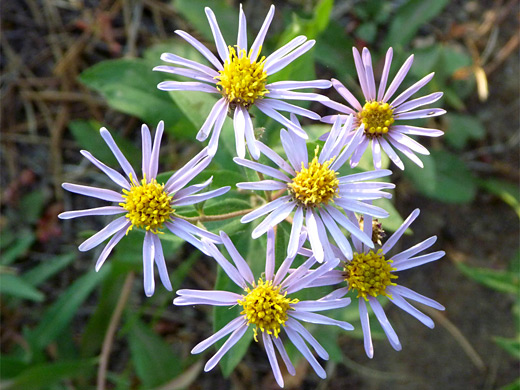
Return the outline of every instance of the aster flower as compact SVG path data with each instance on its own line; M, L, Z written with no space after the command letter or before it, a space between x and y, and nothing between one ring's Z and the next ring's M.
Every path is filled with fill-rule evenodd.
M296 254L296 243L305 221L305 226L314 255L319 262L334 257L327 234L328 231L346 258L351 259L353 254L350 244L339 226L344 228L368 246L373 246L369 236L365 235L359 228L358 224L353 224L346 215L356 212L368 214L380 218L388 217L388 213L381 208L364 202L392 195L381 190L395 188L392 183L366 181L390 175L390 170L379 170L340 176L337 172L345 163L363 135L363 124L344 146L353 121L352 115L342 127L339 118L334 124L321 151L317 148L313 157L308 156L306 142L291 131L281 130L281 140L288 162L267 146L257 141L258 149L281 170L245 159L235 158L236 163L276 179L253 182L237 183L237 187L243 189L281 192L287 189L287 194L279 197L256 209L243 217L240 222L247 223L268 214L266 218L253 230L252 237L256 238L294 213L288 249L288 256ZM296 118L292 116L294 123L298 124Z
M233 46L226 44L213 11L206 6L205 10L214 38L219 58L194 37L181 30L174 31L202 54L214 68L170 53L163 53L161 59L177 66L156 66L154 70L180 75L197 80L188 82L170 81L161 82L157 88L166 91L199 91L217 94L222 96L215 104L197 135L198 141L204 141L212 130L213 133L208 146L210 155L214 155L217 149L219 137L226 115L233 115L237 155L242 158L245 156L245 141L253 158L258 160L260 152L256 146L253 126L249 109L254 105L265 114L294 131L303 138L307 138L307 134L278 111L299 114L318 121L321 117L314 112L283 101L286 100L322 101L330 99L318 94L293 91L308 88L330 88L331 82L327 80L299 81L281 81L269 83L269 77L284 68L297 58L311 49L315 42L303 36L298 36L266 58L260 54L265 37L274 15L275 7L272 5L256 38L248 49L245 13L240 5L237 43Z
M407 300L414 301L439 310L446 310L441 304L406 287L397 284L398 272L419 266L440 259L445 255L445 251L439 251L418 255L421 252L431 247L436 241L437 237L433 236L405 250L393 255L387 255L398 241L406 230L419 215L421 211L416 208L396 231L385 242L377 251L368 247L354 236L352 238L356 251L352 259L343 261L344 266L342 270L333 270L317 279L311 284L313 287L347 282L349 290L357 291L360 318L364 337L364 345L366 353L369 358L373 357L374 350L372 342L367 305L371 307L376 317L384 331L392 347L398 351L402 350L398 336L389 322L377 297L385 296L394 304L417 319L429 328L434 328L433 320L410 304ZM367 234L371 234L372 225L372 217L366 216L363 225ZM309 250L301 249L302 254L310 254Z
M196 194L211 183L211 178L202 184L183 187L210 164L211 159L207 154L207 149L203 150L174 174L170 178L164 185L156 181L158 169L159 150L164 127L162 120L157 127L153 146L150 131L146 125L142 124L142 165L143 177L140 182L134 170L114 141L107 129L101 128L100 134L120 164L127 178L98 160L89 152L82 149L81 154L104 173L120 188L120 192L99 188L68 183L63 183L63 188L71 192L116 203L116 205L60 213L59 218L64 219L95 215L113 215L126 213L114 220L79 246L79 251L87 251L99 245L108 238L112 237L99 256L95 267L96 271L100 269L116 244L134 227L145 229L143 248L143 261L144 289L147 296L153 295L155 287L153 265L155 260L163 286L171 292L172 288L166 266L160 238L161 230L164 226L173 233L203 251L205 247L197 236L219 243L221 239L216 235L193 225L182 219L175 216L175 207L193 204L218 196L228 191L230 187L224 187L200 194Z
M328 359L328 353L299 321L317 324L338 326L346 330L353 330L352 324L336 320L315 312L344 307L350 303L350 298L343 298L348 288L341 288L317 300L299 301L290 295L303 289L321 275L325 274L339 263L338 259L322 264L312 274L308 273L310 267L317 262L314 256L309 257L302 265L288 275L295 256L287 257L275 274L275 235L272 228L267 233L267 245L265 274L255 282L251 269L224 232L220 233L222 241L233 261L234 266L221 254L214 244L207 242L207 250L224 270L233 282L245 291L241 294L225 291L177 290L178 296L173 303L180 306L184 305L241 306L241 314L217 332L194 347L191 353L196 354L205 350L219 340L231 334L219 350L206 364L204 368L206 372L214 368L227 351L240 340L250 326L254 326L254 338L257 342L260 332L276 382L283 388L283 379L275 352L275 347L291 375L295 375L295 369L288 356L280 336L282 330L307 360L321 378L326 378L326 373L308 348L307 342L321 358ZM298 248L302 245L306 238L304 232L299 238Z
M407 135L417 135L431 137L438 137L444 133L440 130L393 123L397 121L433 117L442 115L447 111L437 108L415 110L416 108L433 103L442 97L443 92L437 92L411 100L407 100L417 92L433 78L434 73L429 74L414 84L392 100L390 100L404 79L412 64L414 56L410 56L399 70L388 88L386 88L393 54L392 48L388 49L377 95L370 51L364 47L361 54L353 47L353 53L358 76L365 101L363 106L342 83L334 79L332 81L333 86L338 92L351 106L347 106L333 101L324 101L323 104L340 112L340 114L323 117L322 122L333 123L337 116L342 117L345 121L347 115L353 114L355 118L354 123L356 127L363 124L365 129L362 140L355 150L350 162L352 167L357 165L367 147L371 144L374 165L377 169L381 168L381 148L400 169L404 169L403 163L393 148L401 152L416 164L423 168L423 162L414 153L429 155L429 150Z

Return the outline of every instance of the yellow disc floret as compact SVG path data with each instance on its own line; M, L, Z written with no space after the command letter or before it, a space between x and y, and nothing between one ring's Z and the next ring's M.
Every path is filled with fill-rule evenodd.
M262 332L266 332L273 335L277 338L279 334L281 326L284 326L288 318L287 311L292 309L290 305L298 302L298 299L290 299L286 297L287 293L280 293L281 285L273 286L272 280L264 281L260 278L257 285L246 289L247 294L241 299L236 302L243 307L242 315L247 319L248 324L255 324L254 335L255 341L258 341L257 336L258 327Z
M338 196L338 190L339 182L335 171L329 168L334 158L323 163L319 163L317 155L319 148L318 146L315 151L315 156L306 169L302 162L302 169L296 172L296 177L288 185L289 191L296 201L308 207L314 207L326 204L334 198Z
M380 248L375 254L371 249L368 253L354 253L353 259L345 265L344 270L345 279L348 283L349 290L356 290L358 294L357 297L362 297L367 301L367 294L375 297L382 295L392 298L386 291L386 287L390 285L397 285L391 281L399 276L390 273L396 269L391 267L392 260L386 260Z
M140 228L144 228L153 233L158 234L164 223L169 220L174 211L170 204L172 196L167 194L164 188L164 184L158 184L155 178L147 183L145 176L140 183L132 181L130 190L123 189L123 197L126 201L119 204L128 211L126 217L131 223L130 230L135 226Z
M363 107L362 111L357 114L360 122L364 124L364 131L366 135L372 138L381 136L388 133L390 126L394 123L393 110L388 103L373 101L367 101Z
M229 57L225 62L223 70L219 71L220 75L215 78L219 80L216 84L223 96L225 96L233 108L238 105L247 108L254 103L257 99L261 99L265 94L269 92L265 87L267 78L267 74L264 70L265 56L258 61L251 61L252 53L247 56L244 49L237 52L234 47L229 46Z

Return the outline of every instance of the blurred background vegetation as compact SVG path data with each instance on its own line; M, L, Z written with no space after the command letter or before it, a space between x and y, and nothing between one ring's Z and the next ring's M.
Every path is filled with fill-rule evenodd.
M61 182L95 183L105 179L79 155L79 149L88 149L108 165L117 164L97 134L102 125L110 129L132 164L139 166L140 124L145 122L154 127L163 118L169 137L163 145L161 159L164 171L176 170L202 147L193 139L212 99L196 93L165 93L155 87L165 76L151 71L164 51L195 58L197 54L172 32L179 28L190 32L212 47L213 41L203 8L210 4L229 43L235 40L239 2L228 0L123 1L27 0L1 2L1 133L0 388L5 389L225 389L276 388L264 351L254 343L234 352L209 374L201 371L207 355L190 356L190 348L212 332L212 312L206 308L178 308L171 305L174 295L158 287L153 298L144 298L141 279L141 237L138 232L124 240L98 274L93 271L96 252L79 253L76 245L102 226L102 220L58 221L58 212L101 205L62 191ZM411 53L416 56L405 86L433 71L437 73L424 92L444 91L441 104L449 114L421 124L445 130L444 138L422 141L433 152L424 159L424 170L407 163L405 172L395 172L391 180L397 184L386 229L391 230L416 206L423 210L407 243L414 243L434 234L440 237L436 247L447 251L447 257L402 276L403 284L446 305L446 313L430 313L438 326L432 331L395 309L387 313L402 341L403 352L394 352L384 338L375 341L375 359L366 358L359 333L330 335L314 328L330 355L327 380L321 382L303 359L297 366L297 376L287 378L287 388L326 389L520 389L519 255L519 8L516 1L380 0L294 0L274 2L277 10L263 50L267 54L300 33L318 41L313 50L275 77L282 79L338 78L361 97L350 48L367 46L373 54L375 69L382 69L382 59L389 45L394 48L392 75ZM173 237L164 246L174 289L183 287L209 289L222 281L213 262ZM214 162L198 181L213 174L216 186L238 182L231 159L235 142L227 126ZM235 238L250 260L257 256L261 241L250 244L249 233L235 220L211 228L223 228ZM249 32L256 35L271 2L244 0ZM206 211L216 213L247 205L243 194L233 191L230 202L206 205ZM266 128L264 137L274 142L280 127L259 115L257 124ZM305 123L314 141L328 127ZM353 311L342 314L355 323ZM317 105L312 108L329 115L326 109Z

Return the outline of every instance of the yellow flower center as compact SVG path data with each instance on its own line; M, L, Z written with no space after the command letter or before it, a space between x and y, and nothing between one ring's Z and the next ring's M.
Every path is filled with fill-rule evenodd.
M261 99L265 94L269 92L265 87L267 75L264 70L265 56L258 61L251 62L252 51L247 57L245 49L241 50L237 53L234 47L229 46L229 58L225 61L224 68L216 78L219 80L216 84L223 96L225 96L230 103L232 109L238 105L247 108L253 104L257 99Z
M164 184L158 184L155 178L147 184L146 177L142 179L141 184L132 180L132 182L130 190L123 189L123 196L125 202L119 204L128 211L126 216L132 224L128 230L130 230L135 226L139 228L143 228L155 234L161 233L158 230L162 228L164 223L169 220L174 211L170 204L172 196L167 194L164 188Z
M391 281L399 276L390 273L396 269L391 267L392 260L386 260L380 248L375 254L372 250L367 253L354 253L353 259L345 265L344 270L345 279L348 283L349 290L353 289L358 292L357 298L362 297L367 301L367 294L375 297L382 295L392 298L386 291L386 287L390 285L397 285Z
M390 126L394 123L393 110L388 103L384 103L375 101L367 101L363 107L362 111L357 114L360 122L364 124L364 133L371 138L378 137L388 133Z
M243 308L242 313L247 320L249 324L254 324L254 338L257 342L257 329L277 337L280 331L280 326L284 326L288 318L287 311L292 309L290 305L298 302L298 299L290 299L286 297L287 293L280 294L281 285L273 286L272 281L264 281L260 278L257 285L252 289L248 287L246 290L247 294L242 299L237 301Z
M334 198L338 196L338 191L339 181L336 176L336 172L329 167L334 158L320 164L317 156L319 148L318 146L315 151L315 156L307 168L305 168L302 161L302 169L297 172L296 176L288 186L289 191L296 201L308 207L315 207L324 204L326 204Z

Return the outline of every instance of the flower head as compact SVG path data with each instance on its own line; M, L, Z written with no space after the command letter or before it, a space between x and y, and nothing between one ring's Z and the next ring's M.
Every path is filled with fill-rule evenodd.
M315 42L303 36L298 36L282 47L266 57L260 55L266 34L274 15L274 6L271 7L257 36L252 44L248 47L245 15L240 5L238 33L236 45L229 45L225 42L213 11L206 7L205 11L214 37L219 58L191 35L181 30L175 31L196 49L211 63L212 67L165 52L160 58L177 66L157 66L153 70L184 76L197 80L188 82L166 81L159 84L157 88L167 91L181 90L213 93L221 96L212 109L197 136L198 141L204 141L213 130L208 148L210 156L216 153L219 137L225 118L228 114L233 116L237 155L241 158L245 157L246 143L253 158L258 160L260 152L256 145L253 125L249 110L253 105L265 114L294 131L303 138L307 138L306 132L278 112L282 111L301 115L317 120L321 117L314 112L283 101L286 100L329 101L327 97L318 94L294 91L299 89L312 88L326 89L332 85L328 80L269 82L270 76L284 68L297 58L311 49Z
M243 189L281 192L286 189L287 194L280 196L246 215L240 221L246 223L265 215L269 214L253 231L253 238L257 238L268 230L294 213L288 249L288 256L296 254L296 244L304 223L314 255L319 262L335 257L328 239L328 232L346 257L351 260L353 254L350 244L339 226L344 228L368 245L374 247L370 237L363 233L357 224L352 223L348 216L358 212L381 218L388 217L388 212L366 202L384 197L388 198L392 195L381 190L394 188L394 184L382 182L364 182L368 180L377 179L391 174L390 170L379 170L342 176L338 172L357 145L363 133L362 125L347 142L353 120L352 116L342 127L339 118L334 124L322 149L316 148L314 156L309 158L305 141L291 131L281 130L282 145L288 160L287 162L270 148L258 141L257 145L261 152L281 170L245 159L235 158L237 164L250 168L276 179L253 182L238 183L237 187ZM298 125L298 120L293 116L294 125Z
M339 264L338 259L322 264L312 273L307 272L316 262L315 257L311 255L301 266L288 273L296 255L285 258L279 269L275 272L274 232L271 228L267 233L267 248L265 274L255 281L252 271L224 232L220 233L222 241L233 261L234 265L228 261L212 243L207 242L207 250L235 283L243 290L242 294L224 291L178 290L178 296L174 301L174 305L190 305L203 304L217 306L238 306L242 309L240 315L214 334L193 348L193 354L202 352L219 340L231 334L227 340L214 356L205 365L205 371L211 370L231 347L236 344L249 328L254 325L254 339L258 342L258 335L262 338L267 355L277 383L283 388L283 379L275 352L276 347L290 374L295 375L295 370L288 356L281 338L283 332L308 361L319 376L325 378L326 374L306 344L310 344L321 358L328 359L328 354L318 342L298 320L315 324L334 325L352 331L352 326L347 322L335 320L314 312L344 307L350 303L350 298L343 298L348 288L341 288L317 300L300 301L290 295L303 289ZM300 249L306 238L304 232L297 240Z
M116 244L134 227L145 230L143 253L144 290L147 296L152 296L155 288L153 265L155 260L162 283L168 290L172 290L159 237L164 227L201 250L205 248L196 236L219 242L220 238L216 235L193 225L182 219L175 216L175 207L193 204L218 196L228 191L230 187L225 187L195 195L211 183L211 179L200 185L195 185L182 188L207 166L211 160L205 149L169 178L166 183L158 183L157 178L160 142L163 134L164 125L162 121L158 125L152 147L151 135L147 125L142 125L142 179L139 181L134 170L114 141L110 133L104 127L99 132L120 164L127 178L98 160L88 151L81 151L82 155L102 171L120 188L119 192L107 189L64 183L63 188L72 192L116 203L117 205L107 206L84 210L63 212L59 216L62 220L91 215L108 215L123 214L84 242L79 247L79 251L87 251L97 246L110 237L111 238L101 253L96 264L96 270L100 269Z
M399 168L404 169L403 163L393 148L395 148L419 166L423 167L422 162L414 153L429 155L429 150L407 135L419 135L431 137L438 137L444 133L440 130L399 124L395 121L433 117L444 114L445 110L437 108L414 110L419 107L433 103L442 97L442 91L411 100L408 99L417 92L433 78L434 73L429 74L392 100L391 99L409 71L413 61L413 55L409 57L398 72L388 88L386 89L393 52L391 47L387 52L383 71L377 94L370 52L365 47L360 55L356 48L353 48L354 59L365 103L360 103L348 89L338 80L332 79L333 86L338 92L351 106L347 106L333 101L326 101L322 103L336 110L341 114L323 117L322 122L333 123L337 116L341 117L346 120L347 115L354 115L354 126L365 125L362 140L356 148L350 162L353 167L357 165L367 147L371 144L374 165L377 169L381 168L381 148Z
M431 247L436 241L436 236L431 237L405 250L393 255L388 254L409 226L418 216L420 211L416 208L397 230L394 234L390 236L378 251L368 247L353 235L352 239L356 250L352 259L344 259L342 270L332 270L314 281L311 285L316 286L346 282L349 290L354 291L357 295L361 323L364 336L364 345L367 356L372 358L374 350L372 342L367 305L371 307L393 348L397 351L401 350L401 345L398 337L388 320L382 307L377 298L381 296L387 297L391 302L417 319L430 328L434 327L433 320L411 305L406 299L420 303L439 310L444 310L443 306L435 301L398 284L398 272L419 266L442 258L446 252L442 251L419 255L419 253ZM371 234L372 226L371 217L365 215L364 227L367 234ZM335 252L340 256L339 250ZM299 250L305 254L305 250Z

